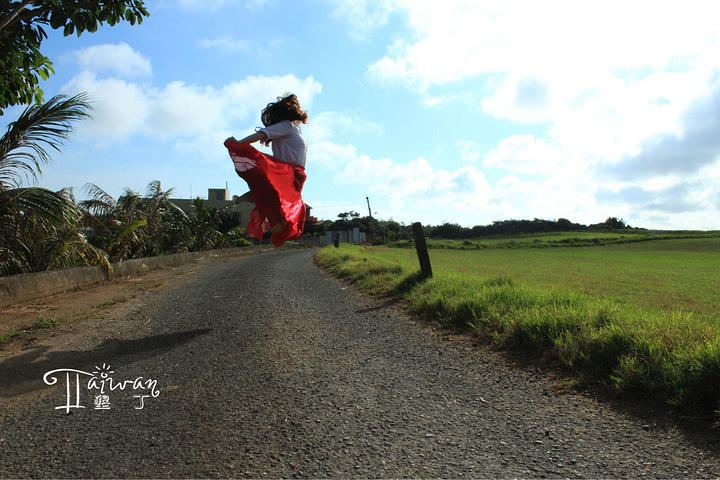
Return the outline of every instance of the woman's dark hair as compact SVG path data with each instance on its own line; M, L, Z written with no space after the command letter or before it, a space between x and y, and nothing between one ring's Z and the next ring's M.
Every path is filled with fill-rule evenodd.
M262 110L261 119L262 123L266 127L270 126L285 120L294 121L298 120L303 123L307 123L308 115L300 106L299 102L295 94L286 93L283 97L278 97L276 102L268 104L266 108Z

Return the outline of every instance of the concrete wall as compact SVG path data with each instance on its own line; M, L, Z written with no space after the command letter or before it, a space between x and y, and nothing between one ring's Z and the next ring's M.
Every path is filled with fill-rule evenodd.
M358 244L365 243L366 239L366 232L360 232L359 227L355 227L351 230L335 231L326 231L326 243L331 244L334 242L335 236L339 236L339 243L351 243Z
M14 304L64 292L92 285L106 280L110 277L102 266L92 266L17 275L5 277L0 277L0 309ZM129 275L142 270L149 270L191 263L200 259L213 256L226 256L250 250L260 251L274 249L267 246L252 246L246 247L223 249L201 252L182 253L162 256L128 260L113 265L113 276Z

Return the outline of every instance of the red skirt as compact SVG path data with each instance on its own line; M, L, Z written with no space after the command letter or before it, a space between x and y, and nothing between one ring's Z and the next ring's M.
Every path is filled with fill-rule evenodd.
M247 143L239 143L226 142L225 145L234 163L237 174L247 182L255 204L247 229L248 234L260 240L272 226L284 221L286 226L282 231L273 233L271 239L275 246L280 247L284 242L299 238L303 232L306 213L306 207L301 197L301 193L306 177L304 167L283 162L272 156L264 154Z

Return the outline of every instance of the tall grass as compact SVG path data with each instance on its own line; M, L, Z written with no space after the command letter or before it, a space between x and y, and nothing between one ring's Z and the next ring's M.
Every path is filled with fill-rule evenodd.
M518 281L507 275L482 276L434 266L435 275L427 281L420 282L417 263L403 254L391 254L383 249L342 245L339 249L328 247L317 252L316 262L339 277L372 294L403 299L411 311L430 316L447 325L469 327L482 334L491 336L495 342L528 348L539 354L554 356L586 380L601 381L613 386L621 393L659 396L677 407L699 407L716 409L720 407L720 338L717 325L706 317L605 299L570 289L535 285Z

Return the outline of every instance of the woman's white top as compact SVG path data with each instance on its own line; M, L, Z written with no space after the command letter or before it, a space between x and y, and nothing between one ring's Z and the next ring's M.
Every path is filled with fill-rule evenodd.
M304 167L306 162L307 146L298 123L289 120L285 120L273 125L257 130L266 134L272 141L271 145L272 147L273 156L284 162L298 165Z

